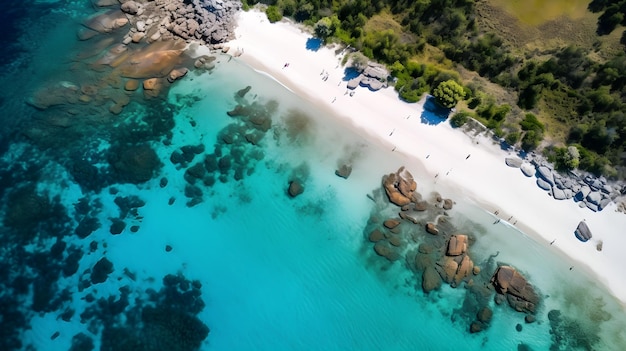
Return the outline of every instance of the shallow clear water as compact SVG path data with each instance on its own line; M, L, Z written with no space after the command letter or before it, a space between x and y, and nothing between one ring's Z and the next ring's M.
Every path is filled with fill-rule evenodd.
M450 350L454 349L523 350L572 349L620 350L624 344L626 320L623 307L581 273L569 270L569 264L559 255L503 222L494 224L495 218L472 202L420 177L421 166L371 141L290 92L271 79L226 56L219 56L216 68L210 72L192 72L172 86L164 101L135 98L120 115L112 116L104 109L106 120L89 119L103 111L76 105L71 126L58 121L68 113L63 107L42 112L5 98L2 109L14 109L3 117L19 115L17 130L6 127L3 136L1 186L3 225L1 312L0 326L13 338L4 338L3 349L66 350L75 349L130 350L180 349L185 350ZM401 258L393 263L375 253L367 235L385 219L397 216L398 208L388 204L381 194L381 178L405 165L418 180L418 191L432 203L435 191L457 202L448 213L452 225L472 238L469 253L485 272L499 263L514 265L530 280L543 297L534 324L525 324L524 315L488 299L494 315L487 330L470 335L469 323L476 317L468 284L453 288L446 286L427 295L422 292L420 274L414 273L413 258L419 244L430 239L421 226L404 222ZM141 155L140 145L149 145L162 163L149 180L133 182L118 163L127 149ZM69 62L60 59L55 73L49 61L35 68L49 73L26 88L6 88L2 96L29 95L37 86L60 80L77 83L86 75L68 69ZM89 10L82 2L59 3L50 16L69 10L67 33L51 32L62 44L73 42L76 22ZM263 132L244 118L226 115L239 103L270 110L271 128ZM187 171L207 158L215 160L217 169L192 180ZM205 147L183 166L170 158L188 145ZM94 272L104 256L112 265L112 272L99 284ZM553 339L548 312L560 310L559 344ZM91 217L101 225L81 239L77 227ZM301 181L305 191L294 199L287 195L290 180ZM342 163L352 164L352 173L347 180L333 174ZM145 204L121 205L120 199L136 196ZM112 226L118 219L126 223L120 234L112 235ZM234 95L248 84L252 88L242 100ZM434 212L421 213L419 221L434 221ZM152 123L160 125L146 133L141 127ZM492 273L474 276L478 285ZM44 17L50 27L59 17ZM32 55L41 55L42 49L31 51Z

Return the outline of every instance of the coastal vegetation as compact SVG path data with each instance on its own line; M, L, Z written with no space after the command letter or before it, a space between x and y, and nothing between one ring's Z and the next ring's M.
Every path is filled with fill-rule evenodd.
M526 150L540 150L557 162L559 168L577 168L597 174L620 178L626 178L626 56L624 49L626 34L616 37L626 23L626 0L612 1L599 0L567 2L567 6L552 6L544 1L534 1L534 9L516 7L503 1L443 0L420 1L392 0L315 1L292 0L265 0L265 4L278 11L278 15L291 17L315 28L316 35L328 42L337 41L358 49L365 56L387 65L395 81L395 87L401 99L410 102L418 101L426 93L433 94L444 107L456 107L462 115L452 121L457 126L467 118L475 118L508 143ZM564 14L574 26L581 24L576 34L585 40L580 40L573 34L569 38L557 21L562 20ZM553 150L572 150L571 146L578 150L579 162L570 162L568 158L553 156L571 154ZM525 38L518 33L532 33L556 26L553 31ZM513 23L519 27L502 28L501 23ZM536 12L545 6L547 10L539 16ZM258 0L248 0L246 6L256 4ZM456 91L452 94L449 89L454 82ZM585 23L594 23L588 29Z

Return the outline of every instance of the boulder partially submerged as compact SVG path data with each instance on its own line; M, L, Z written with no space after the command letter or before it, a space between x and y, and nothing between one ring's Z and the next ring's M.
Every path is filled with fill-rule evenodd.
M390 201L398 206L405 206L412 202L414 192L416 189L417 185L411 174L403 168L401 168L395 173L391 173L383 178L383 186Z
M535 313L537 304L539 303L539 297L532 286L516 269L510 266L499 266L495 273L492 277L491 282L496 290L497 293L506 296L509 303L515 310L522 312Z

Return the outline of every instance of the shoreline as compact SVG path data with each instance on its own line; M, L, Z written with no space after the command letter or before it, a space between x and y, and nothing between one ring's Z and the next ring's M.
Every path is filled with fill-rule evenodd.
M537 186L534 177L526 178L518 168L508 167L504 161L506 157L514 156L512 152L502 150L483 134L473 137L452 128L447 121L434 125L424 124L419 120L425 99L413 104L401 101L391 87L374 92L362 87L357 88L353 97L345 93L347 81L343 80L342 56L337 56L332 48L322 47L314 51L306 48L306 41L313 36L302 31L296 24L284 21L270 24L264 13L254 10L237 14L236 39L227 44L232 52L242 50L243 54L237 58L260 73L270 76L286 88L315 104L324 111L358 129L372 142L388 147L390 152L402 153L408 160L407 169L419 168L432 178L421 182L441 183L447 189L457 192L491 213L499 211L498 219L507 220L511 215L516 227L538 242L553 246L556 254L572 259L575 270L586 270L626 307L626 278L621 273L621 247L626 247L626 237L620 235L617 228L626 228L626 214L616 212L616 204L612 203L600 213L579 207L573 200L555 200ZM574 237L574 231L581 220L587 222L594 236L585 244ZM600 239L603 243L603 251L596 251L596 245ZM328 80L322 80L320 70L329 74ZM274 45L275 38L282 38L281 42L290 44Z

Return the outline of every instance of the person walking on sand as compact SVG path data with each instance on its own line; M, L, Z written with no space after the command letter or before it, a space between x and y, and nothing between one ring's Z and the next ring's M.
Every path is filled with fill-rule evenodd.
M389 136L392 136L395 131L395 127L390 133Z
M471 154L469 154L466 156L466 160L470 158Z
M334 100L333 98L332 102L333 104L336 100L336 97L334 97Z

